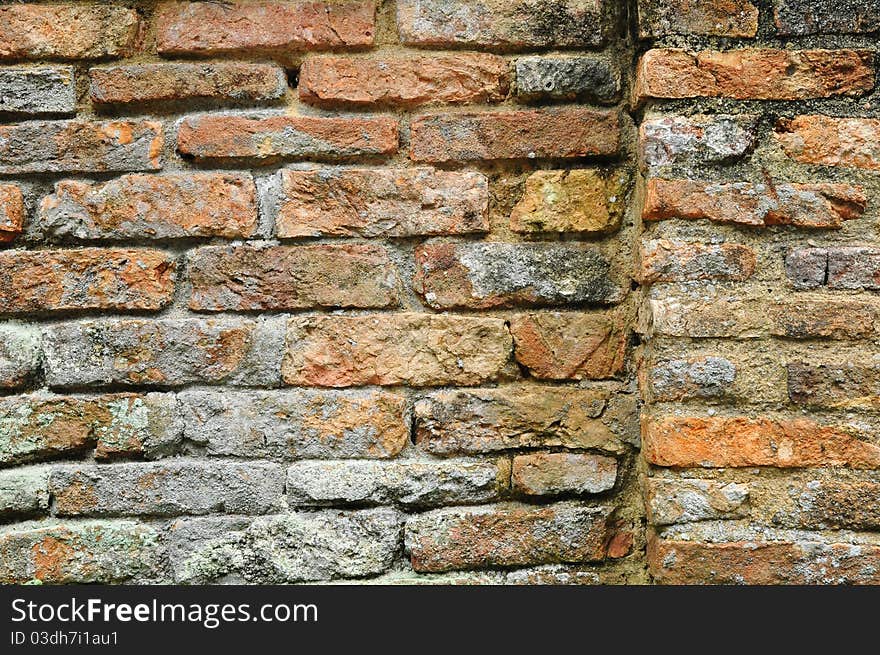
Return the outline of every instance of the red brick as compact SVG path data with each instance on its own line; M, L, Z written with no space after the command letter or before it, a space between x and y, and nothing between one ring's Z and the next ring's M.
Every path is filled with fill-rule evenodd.
M55 193L44 198L39 208L39 223L46 232L57 237L74 237L80 239L130 239L153 238L218 237L232 238L252 236L257 226L256 191L253 178L247 173L179 173L166 175L128 175L104 183L70 180L55 183Z
M0 9L0 59L11 60L40 59L95 59L124 56L132 48L139 29L138 14L134 9L117 5L66 3L46 5L33 3L17 4L8 4Z
M11 242L22 232L25 212L23 195L19 186L12 184L1 184L0 189L0 243Z
M175 260L162 251L139 249L109 249L91 248L78 250L10 251L0 252L0 312L14 314L36 312L95 309L140 310L158 310L170 303L173 295L175 276Z
M782 419L734 417L688 417L669 416L644 419L643 424L643 452L650 463L660 466L683 467L735 467L768 466L784 468L843 466L866 469L880 468L880 447L864 441L838 428L820 425L810 419Z
M639 278L643 284L651 284L657 282L673 282L697 280L725 280L742 281L748 279L755 271L756 257L752 248L739 244L708 244L683 242L660 239L643 242L641 247Z
M254 54L282 54L306 51L370 46L374 41L375 27L375 5L373 0L355 0L343 3L302 0L291 2L267 1L247 2L225 1L221 2L165 2L160 5L157 16L157 43L159 53L167 55L202 55L206 56L229 53Z
M766 310L772 324L771 333L775 335L798 339L822 338L827 339L855 339L871 337L876 333L878 322L878 307L870 302L852 299L823 298L819 299L798 299L772 303Z
M410 107L434 103L456 104L496 102L506 98L510 84L509 68L505 59L494 55L463 53L459 54L420 56L388 56L364 58L316 57L307 59L300 69L298 90L301 101L323 107L377 107L381 106Z
M745 182L723 183L677 179L673 180L650 179L646 188L643 215L645 220L659 220L676 218L689 219L706 219L721 223L730 223L762 227L770 225L790 225L813 228L840 228L843 220L858 219L865 210L867 199L862 188L844 184L791 184L782 182L775 184L753 184Z
M739 99L774 100L799 100L843 95L859 96L874 88L873 55L868 51L840 50L792 50L752 49L691 52L679 49L653 49L644 54L638 64L635 92L636 99L663 98L719 97Z
M188 307L197 311L211 311L288 310L310 308L382 308L398 306L399 298L399 279L386 249L379 245L357 244L353 245L281 246L209 246L192 251L188 257L188 273L192 288Z
M459 172L441 171L430 168L402 169L344 169L340 168L305 171L284 170L279 173L280 196L278 214L275 219L277 236L283 238L331 236L402 237L430 235L463 234L488 231L489 184L485 175L473 171Z
M778 122L774 135L788 156L800 163L861 168L869 170L880 170L880 119L862 118L838 118L819 115L802 115L790 120L784 119Z
M411 125L411 145L410 156L413 160L432 162L534 158L565 158L616 154L619 148L619 127L618 114L612 110L598 110L578 108L526 110L516 111L426 115L415 118Z
M312 157L335 159L361 155L385 155L395 153L398 147L398 121L391 116L363 117L322 117L277 115L265 118L252 118L242 115L219 115L208 114L185 118L180 125L178 136L178 151L197 160L251 159L269 163L282 158L308 158Z

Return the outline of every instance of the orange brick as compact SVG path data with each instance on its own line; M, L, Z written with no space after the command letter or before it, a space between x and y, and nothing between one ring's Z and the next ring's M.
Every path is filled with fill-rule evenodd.
M780 120L776 127L774 136L789 157L801 163L862 168L870 170L880 170L880 119L860 118L837 118L819 115L802 115L790 120Z

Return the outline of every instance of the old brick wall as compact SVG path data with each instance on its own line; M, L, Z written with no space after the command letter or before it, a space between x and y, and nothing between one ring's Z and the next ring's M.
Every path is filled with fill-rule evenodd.
M0 2L0 582L300 582L337 580L408 583L876 582L880 547L880 483L876 423L880 248L876 229L880 134L873 70L880 11L877 1L727 0L259 0L197 2Z

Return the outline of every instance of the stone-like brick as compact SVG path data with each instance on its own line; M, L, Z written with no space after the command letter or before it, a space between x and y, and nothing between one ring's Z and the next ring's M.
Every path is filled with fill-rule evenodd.
M23 195L19 186L12 184L1 184L0 189L0 244L13 241L22 231L23 227L25 211Z
M463 234L488 231L489 184L485 174L469 171L442 171L431 168L397 169L327 169L314 170L282 170L276 178L279 191L277 215L275 219L276 235L282 238L334 236L347 237L405 237L429 235Z
M29 468L14 470L0 471L0 520L44 515L48 513L50 498L48 485L49 469Z
M372 244L350 245L282 246L257 245L253 246L207 246L190 252L188 256L188 273L192 288L188 307L197 311L289 310L320 307L331 308L384 308L397 306L399 301L399 279L384 246Z
M843 184L793 184L781 182L777 184L753 184L745 182L720 183L679 179L672 180L650 179L647 185L642 218L648 220L659 220L675 218L690 219L706 219L716 222L755 226L784 225L812 228L840 228L843 220L857 219L863 214L867 201L864 191L859 187Z
M11 396L0 399L0 466L69 455L97 445L96 458L107 458L125 454L142 454L148 457L156 457L168 453L179 442L182 429L177 417L174 398L163 394L117 394L95 397L76 397L44 395Z
M399 0L397 4L397 23L401 41L406 44L424 46L449 46L460 45L523 49L539 47L586 47L602 45L604 39L602 12L603 0L561 0L557 2L544 0L533 1L523 0Z
M646 482L646 508L649 521L654 525L664 525L705 520L742 518L749 516L749 485L731 482L727 483L712 480L692 479L672 479L650 478Z
M67 3L56 4L14 3L0 8L0 60L50 59L95 59L124 56L133 46L139 28L139 19L135 9L119 5Z
M373 56L369 58L313 57L304 62L299 73L298 93L301 101L323 107L410 107L434 103L454 104L498 102L507 96L510 84L508 64L502 57L479 53L437 54L426 56Z
M275 65L260 63L223 62L206 64L196 63L164 63L129 65L89 69L90 83L89 94L93 103L100 105L136 105L139 109L162 102L209 100L228 103L261 102L276 100L283 96L287 88L287 80L283 69Z
M724 397L729 394L737 373L736 364L722 357L707 356L685 359L667 359L659 361L650 368L650 386L655 401L675 401L696 398L706 399Z
M786 275L796 289L812 289L826 285L828 264L828 250L824 248L795 248L786 253L785 264Z
M559 504L545 507L501 506L461 509L448 508L431 511L409 519L406 524L405 545L415 571L430 572L497 566L516 566L563 562L580 562L599 561L605 558L610 509L606 507L589 507L572 504Z
M644 39L676 34L685 35L736 37L755 37L758 25L758 8L750 0L638 0L639 36Z
M849 409L872 409L880 405L880 373L875 365L850 362L835 364L815 364L799 361L787 363L787 383L789 398L796 404L818 407Z
M187 441L202 446L208 456L285 459L391 458L400 453L409 441L409 428L406 416L406 399L402 395L377 391L323 391L303 390L254 392L205 391L185 390L177 395Z
M513 341L501 318L440 316L412 313L361 316L317 316L292 319L289 324L286 353L282 370L284 381L291 385L339 387L366 385L440 386L449 384L470 385L497 380L507 374Z
M625 207L628 179L623 172L588 170L565 170L561 171L537 171L527 178L523 195L512 211L510 217L510 226L513 231L522 233L543 232L606 233L619 229Z
M701 288L699 292L686 295L671 293L666 290L656 296L649 298L640 321L639 331L649 336L660 336L702 338L754 338L768 335L772 330L772 321L767 312L767 305L761 300L748 295L739 295Z
M800 36L814 34L840 33L845 34L862 34L880 31L880 6L873 0L867 2L861 0L775 0L774 5L775 23L779 34L787 36Z
M83 521L74 523L30 524L10 526L0 532L0 584L21 584L37 580L46 584L81 584L155 581L162 568L162 549L158 535L153 528L129 521Z
M160 53L166 55L197 55L208 56L230 53L275 55L312 50L323 50L368 46L373 43L375 31L375 4L373 0L358 0L342 3L311 0L242 2L233 0L228 2L164 2L159 6L157 18L157 46Z
M876 290L880 289L880 249L868 247L835 247L827 249L827 285L833 289L857 289Z
M495 112L438 114L415 117L411 125L411 142L410 157L416 161L434 162L548 158L565 158L616 154L619 148L619 117L616 111L578 107Z
M608 391L565 387L516 386L493 389L436 391L415 404L416 441L421 448L435 455L493 452L512 449L546 447L597 448L611 452L620 452L623 445L603 418L608 404ZM615 422L609 411L608 424Z
M0 327L0 389L12 389L24 386L30 382L40 370L42 353L40 329L26 325L15 323L2 323Z
M220 114L206 114L187 117L181 122L178 132L178 152L198 160L224 160L247 159L268 163L283 158L319 158L336 159L362 155L385 155L395 153L398 147L398 121L391 116L361 117L340 117L273 115L259 116Z
M122 239L210 237L243 238L252 236L258 226L256 191L252 176L245 173L181 173L164 175L128 175L103 183L74 180L65 180L55 184L55 192L43 199L39 211L39 227L53 237L83 239Z
M50 478L50 488L54 498L54 511L59 516L159 516L198 515L219 512L234 514L265 514L281 508L284 489L284 471L281 465L264 463L226 463L172 460L164 463L137 463L106 465L82 465L54 468Z
M848 480L829 479L811 475L804 479L786 479L786 491L791 503L783 511L774 506L774 519L777 524L796 528L877 530L880 525L880 511L877 501L880 496L880 484L875 481L856 478Z
M870 170L880 170L880 119L864 118L840 118L818 115L802 115L789 120L779 120L774 135L788 156L801 163L862 168Z
M45 328L45 362L47 384L57 387L79 387L89 385L143 385L176 386L194 383L220 383L253 386L271 386L280 383L280 363L284 348L284 319L250 320L209 320L187 319L133 320L102 320L55 324Z
M140 249L125 250L92 248L77 250L27 251L14 250L0 252L0 313L14 314L71 310L106 309L129 310L158 310L170 303L173 296L176 266L173 257L161 251Z
M76 93L73 67L64 66L48 68L0 68L0 112L7 112L33 115L46 114L70 114L76 112Z
M644 54L638 64L635 92L636 99L666 98L720 97L738 99L773 100L800 100L844 95L859 96L874 88L873 55L868 51L840 50L778 50L764 49L692 52L679 49L653 49Z
M122 119L102 122L76 119L65 121L32 121L11 125L0 126L0 174L48 173L55 172L118 172L159 170L162 166L163 131L160 123L148 120Z
M515 492L530 496L541 496L565 494L597 494L614 488L617 472L617 463L615 459L598 455L574 453L538 453L513 457L511 485Z
M795 543L777 542L760 542L700 543L655 538L649 540L648 555L649 569L656 582L663 584L748 584L752 585L807 584L878 584L880 580L880 548L871 545L833 544L804 541Z
M640 264L639 278L643 284L652 284L658 282L678 282L698 280L722 280L743 281L751 277L755 270L756 256L753 250L746 245L727 243L713 244L676 241L665 239L659 239L642 242L640 250Z
M359 511L332 511L293 513L257 518L248 525L230 524L236 519L222 518L205 518L176 521L171 527L172 552L171 559L178 582L200 583L232 579L251 584L272 584L352 578L376 575L389 569L398 555L403 525L403 516L392 508L379 508Z
M771 333L775 335L798 339L855 339L871 337L876 333L878 322L878 307L873 303L857 300L842 300L821 298L805 300L798 299L774 303L769 306L767 311L772 324Z
M641 160L647 166L660 166L678 163L696 165L719 162L732 162L740 159L752 151L756 142L758 117L753 115L718 115L670 116L650 116L641 123L639 129Z
M529 99L549 98L558 99L577 99L593 101L605 104L613 104L620 96L620 73L614 65L604 58L587 56L536 56L518 58L515 63L516 79L516 92L518 96Z
M447 241L433 241L416 248L415 257L417 270L413 280L413 287L431 307L440 309L509 307L514 305L545 306L586 303L609 304L621 299L622 292L609 276L610 263L598 249L585 245L549 243L529 244L516 244L496 242L458 243Z
M500 463L484 460L446 460L429 462L413 461L374 462L370 461L300 462L288 468L286 488L288 501L293 505L313 506L347 504L398 504L409 507L429 507L457 504L483 503L498 500L509 484L509 464L504 460Z
M535 378L559 380L574 379L603 379L613 377L623 370L628 339L625 317L621 312L604 313L535 313L512 316L510 323L510 330L514 340L514 353L517 362L529 369L529 373Z
M645 419L643 430L643 452L650 463L660 466L685 467L734 467L771 466L781 468L799 468L813 466L842 466L871 469L880 468L880 447L861 440L839 428L821 425L809 419L784 419L733 417L690 417L667 416Z

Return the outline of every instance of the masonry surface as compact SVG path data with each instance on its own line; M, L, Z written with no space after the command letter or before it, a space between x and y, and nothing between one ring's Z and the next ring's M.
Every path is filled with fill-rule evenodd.
M310 583L473 584L880 583L880 300L880 96L875 89L879 0L260 0L185 2L119 0L111 2L0 2L0 583Z

